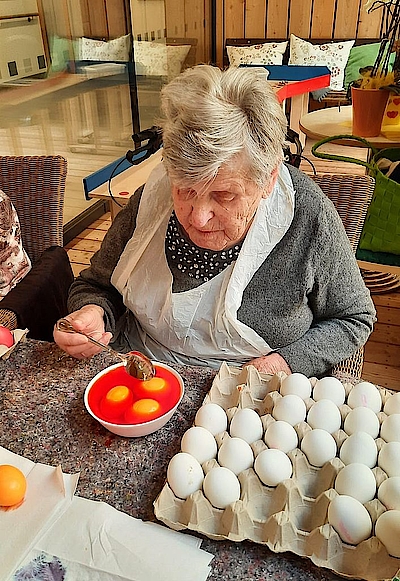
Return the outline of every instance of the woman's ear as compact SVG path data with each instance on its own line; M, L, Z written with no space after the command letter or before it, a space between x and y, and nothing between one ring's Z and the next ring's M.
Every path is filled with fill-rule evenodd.
M279 171L279 165L275 167L271 173L270 179L268 184L266 185L262 198L266 199L271 193L274 187L278 177Z

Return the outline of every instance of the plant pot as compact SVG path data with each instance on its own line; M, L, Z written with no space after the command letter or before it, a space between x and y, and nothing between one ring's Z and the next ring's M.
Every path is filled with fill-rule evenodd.
M364 137L370 137L379 136L383 118L390 92L386 90L376 89L366 89L351 87L352 101L352 111L353 115L352 124L352 133L357 136Z

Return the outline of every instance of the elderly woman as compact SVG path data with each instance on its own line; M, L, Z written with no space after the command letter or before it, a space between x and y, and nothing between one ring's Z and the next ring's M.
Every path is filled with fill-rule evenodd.
M117 216L88 269L84 270L71 287L69 299L70 319L76 328L89 333L121 350L140 350L152 359L217 367L224 361L235 366L251 364L263 372L301 372L309 376L326 374L333 365L348 357L365 343L372 329L375 312L369 293L363 282L341 221L332 204L312 181L299 171L282 163L287 123L282 109L260 70L230 69L223 72L212 66L200 65L184 72L162 90L164 154L162 163L155 169L142 191L137 193ZM68 353L79 358L92 356L99 350L83 336L55 331L54 339Z

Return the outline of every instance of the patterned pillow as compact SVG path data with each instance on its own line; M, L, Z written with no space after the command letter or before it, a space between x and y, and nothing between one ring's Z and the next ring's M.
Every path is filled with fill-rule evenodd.
M130 35L126 35L109 41L96 40L84 37L81 37L78 42L78 54L80 60L105 61L129 61L130 39Z
M286 49L288 42L273 43L267 43L249 46L227 46L227 53L230 66L238 66L242 64L267 65L269 64L282 65L283 59L283 55Z
M180 74L184 62L190 50L191 45L167 45L163 43L148 41L134 41L134 55L136 71L137 75L158 76L167 77L169 81Z
M331 73L331 79L330 88L333 90L343 90L345 68L348 60L351 48L354 44L355 40L323 44L319 45L311 43L299 38L292 34L290 41L290 55L289 64L296 65L322 66L323 65L328 67Z
M0 190L0 300L28 273L31 268L31 262L22 245L20 227L18 216L16 211L11 201L7 195Z

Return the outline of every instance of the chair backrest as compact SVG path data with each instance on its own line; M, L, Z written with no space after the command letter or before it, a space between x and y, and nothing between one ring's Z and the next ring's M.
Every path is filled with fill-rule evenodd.
M375 180L371 176L363 175L337 174L322 174L310 176L319 186L327 197L331 199L342 221L354 252L356 252L369 205L371 201L375 184Z
M0 187L11 199L17 211L20 222L23 245L32 261L35 262L45 249L53 245L63 246L63 210L67 169L67 160L61 156L55 155L47 156L0 156Z
M335 206L338 213L341 218L354 253L356 253L363 225L365 220L368 207L372 197L375 185L375 179L366 175L358 175L354 176L347 174L321 174L311 176L314 181L318 184L326 196L329 197ZM362 376L364 348L362 346L350 357L334 366L331 373L341 379L348 376L358 379Z

